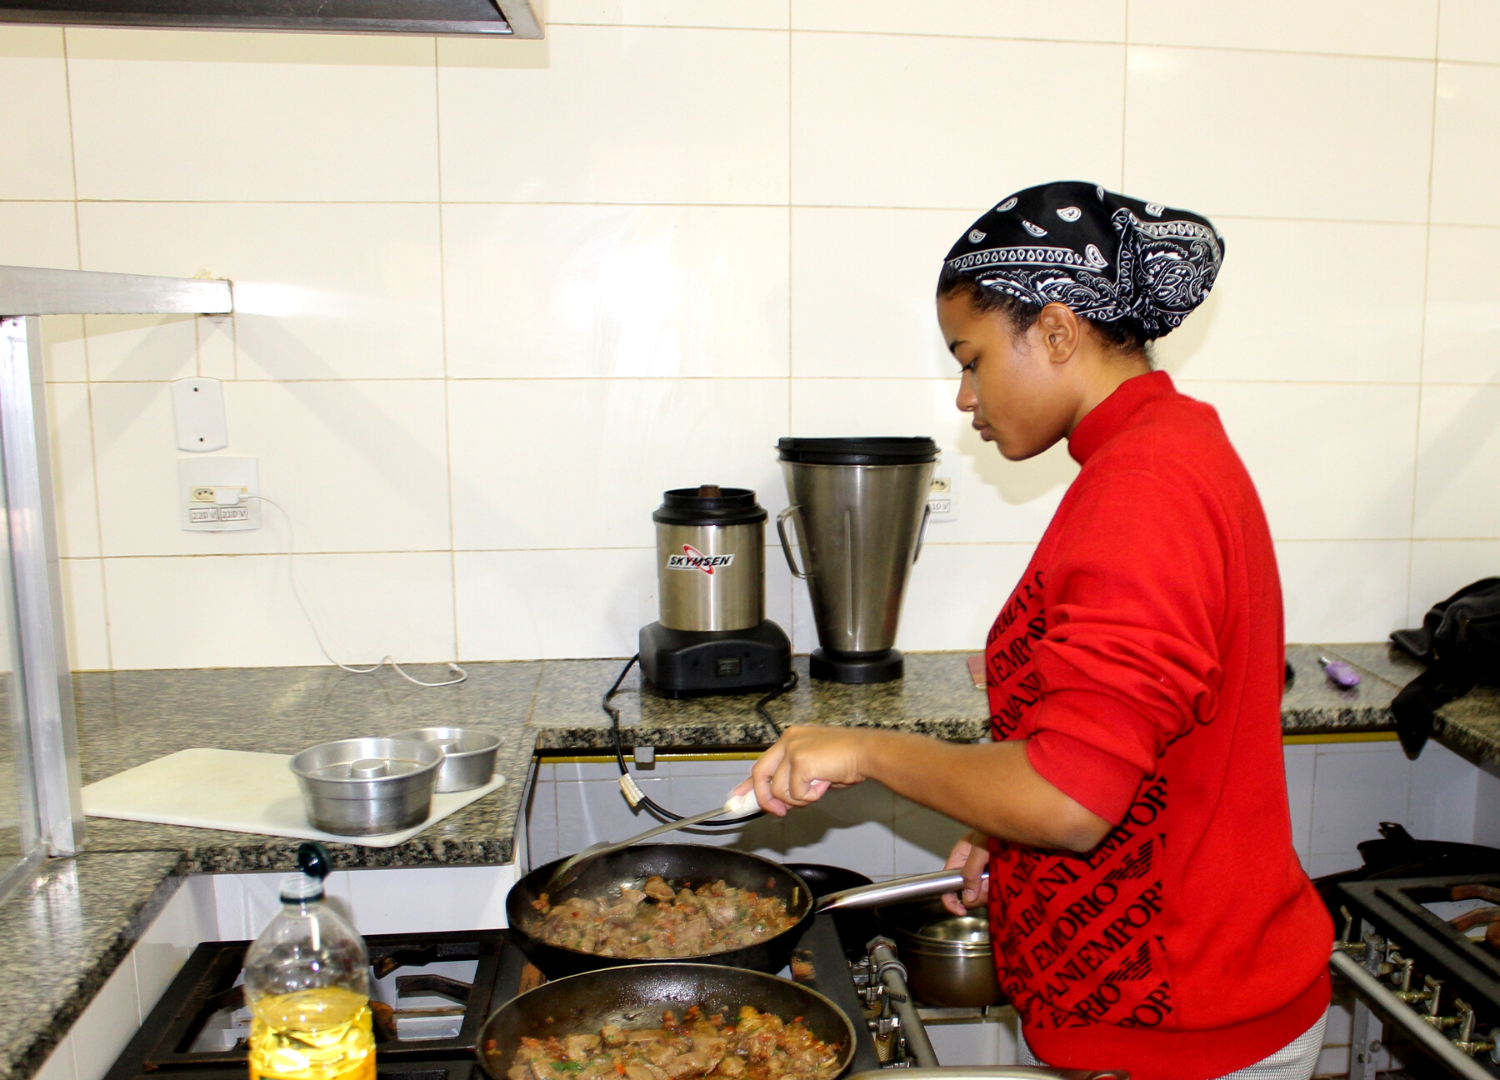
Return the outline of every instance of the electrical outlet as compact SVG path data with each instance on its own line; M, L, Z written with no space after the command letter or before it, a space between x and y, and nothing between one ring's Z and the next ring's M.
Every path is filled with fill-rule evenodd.
M957 479L956 474L933 476L928 495L929 522L949 522L957 520L958 515L957 502Z
M258 495L258 459L251 457L210 456L178 459L179 523L183 530L216 532L258 529L261 524L260 501L246 497Z

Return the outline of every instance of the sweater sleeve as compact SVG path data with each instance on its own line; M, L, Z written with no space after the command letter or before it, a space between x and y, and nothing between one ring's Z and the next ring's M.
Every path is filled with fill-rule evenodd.
M1028 759L1043 777L1081 805L1114 824L1123 819L1144 777L1151 775L1167 744L1214 717L1222 676L1217 645L1226 593L1222 535L1207 495L1141 470L1110 474L1081 491L1045 580L1050 627L1033 652L1043 691L1028 745Z

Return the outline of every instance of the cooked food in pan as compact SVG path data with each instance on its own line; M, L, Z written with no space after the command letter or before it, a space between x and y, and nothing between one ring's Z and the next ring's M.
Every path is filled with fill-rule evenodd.
M618 894L592 899L574 897L554 906L544 893L531 905L540 915L526 929L537 938L552 944L602 956L637 958L687 957L745 947L776 935L796 923L783 900L727 885L721 880L692 889L675 887L660 876L651 876L641 889L623 887Z
M524 1037L508 1074L510 1080L683 1080L707 1076L737 1080L831 1080L839 1072L840 1050L816 1038L797 1018L790 1022L745 1004L730 1022L718 1013L704 1018L697 1005L689 1007L681 1020L671 1011L663 1012L661 1028L626 1029L606 1024L598 1033L574 1034L537 1039Z

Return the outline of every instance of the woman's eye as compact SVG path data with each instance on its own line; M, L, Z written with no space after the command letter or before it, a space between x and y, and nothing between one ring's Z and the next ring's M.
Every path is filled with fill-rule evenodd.
M976 357L975 359L961 365L960 370L960 377L964 374L971 374L975 371L975 367L978 358Z

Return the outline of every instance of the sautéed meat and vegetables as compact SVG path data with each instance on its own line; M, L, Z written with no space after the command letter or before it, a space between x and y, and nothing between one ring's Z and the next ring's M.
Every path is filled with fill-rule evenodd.
M526 929L537 938L552 944L602 956L633 958L687 957L750 946L787 930L796 923L783 900L725 884L721 879L695 889L677 888L659 876L651 876L640 889L623 887L616 896L589 899L576 896L554 906L545 893L531 904L540 916Z
M789 1022L748 1005L741 1007L736 1018L728 1022L719 1014L703 1017L697 1005L690 1007L680 1021L672 1011L664 1012L660 1029L626 1029L606 1024L598 1033L572 1034L541 1039L522 1038L508 1080L692 1080L701 1076L733 1080L831 1080L839 1072L839 1049L816 1038L797 1018Z

